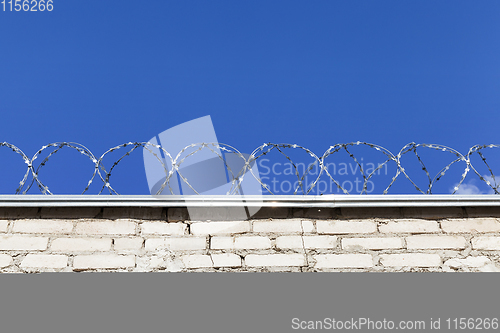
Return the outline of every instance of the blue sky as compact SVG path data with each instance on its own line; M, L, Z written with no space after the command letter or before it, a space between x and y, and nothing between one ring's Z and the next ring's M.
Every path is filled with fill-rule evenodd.
M321 156L330 145L360 140L381 145L395 153L409 142L443 144L464 153L473 145L498 143L500 92L500 1L166 1L92 0L82 1L54 0L53 12L0 12L0 140L15 144L31 157L41 146L54 142L67 141L82 143L99 156L110 147L131 141L145 141L172 126L210 114L219 140L248 153L265 142L301 144ZM93 171L91 163L71 151L60 151L39 175L54 193L80 193ZM148 193L141 152L135 152L117 168L116 189L123 194ZM0 155L3 160L0 193L13 193L26 168L3 146ZM499 149L490 149L485 153L491 166L500 166ZM472 186L481 186L476 176L466 182ZM441 191L447 194L452 180ZM431 153L429 163L436 161Z

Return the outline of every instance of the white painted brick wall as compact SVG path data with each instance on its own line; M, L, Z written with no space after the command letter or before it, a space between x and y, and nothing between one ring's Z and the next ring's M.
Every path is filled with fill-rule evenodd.
M305 256L301 254L268 254L264 255L254 254L250 254L245 256L245 265L251 267L255 267L278 266L276 267L285 266L293 267L300 266L306 266L306 261Z
M0 271L7 272L17 271L32 272L60 270L67 271L122 269L141 271L163 269L169 271L192 270L272 270L297 271L301 267L310 270L338 270L391 271L411 267L417 269L479 271L500 271L500 264L496 264L500 250L500 218L458 218L434 220L412 219L398 219L314 220L301 218L245 221L165 222L156 220L56 219L40 219L0 220ZM469 257L463 257L466 251Z
M251 227L249 221L224 221L222 222L195 222L191 224L190 228L191 234L196 235L213 235L236 234L250 232Z
M44 267L56 269L61 269L67 267L68 263L68 256L64 255L42 254L28 254L22 261L20 267L23 268L44 268Z
M375 222L369 221L317 221L316 224L317 230L319 234L358 234L375 233L377 230L377 226Z
M0 250L46 250L48 243L48 237L16 236L0 236Z
M403 253L399 254L380 254L381 264L384 266L392 267L396 266L401 267L435 267L440 266L442 262L440 257L438 254L416 253Z
M496 236L480 236L472 238L472 248L478 250L494 250L499 251L500 249L500 237Z
M386 237L382 238L378 237L372 238L343 238L341 244L343 249L350 250L365 249L372 250L395 249L400 249L404 247L403 239L396 237Z
M462 236L449 236L431 235L429 236L420 235L414 236L406 237L407 247L409 249L464 249L467 245L466 239Z
M313 266L318 269L331 268L368 268L373 267L373 257L369 254L326 254L322 255L316 255L312 257L316 262Z
M142 234L147 235L183 235L187 233L187 225L183 223L179 223L157 222L143 222L141 225Z
M71 221L51 220L38 219L34 220L24 220L14 221L13 226L12 233L40 233L63 234L68 234L72 232L74 223Z
M112 239L108 238L98 239L100 238L58 238L53 240L50 249L56 252L83 252L106 251L110 251L112 244Z
M297 249L301 248L310 249L335 249L337 246L337 237L324 235L320 236L308 236L280 236L276 238L276 243L277 248L284 249Z
M441 231L439 225L437 221L431 221L415 219L410 219L412 220L391 221L386 224L381 224L379 227L379 231L382 233L436 233Z
M92 255L77 255L74 259L73 265L74 269L78 270L91 269L120 269L131 268L135 267L135 262L136 260L134 255L127 255L105 254L94 254Z
M113 221L109 221L101 222L97 221L87 222L78 222L76 226L76 234L95 235L109 235L113 234L122 235L132 235L136 233L136 223L131 221L123 220L117 220Z
M441 227L445 232L450 233L487 233L500 232L500 222L496 219L490 218L486 219L484 218L471 220L469 219L452 220L442 221L441 223Z

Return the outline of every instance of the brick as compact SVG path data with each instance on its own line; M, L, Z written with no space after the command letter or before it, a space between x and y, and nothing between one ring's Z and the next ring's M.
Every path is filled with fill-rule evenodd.
M4 220L0 220L0 232L7 232L7 227L8 229L9 222Z
M341 242L343 249L350 250L364 249L371 250L396 249L399 249L403 248L403 241L401 238L393 237L386 237L384 238L343 238Z
M107 251L111 250L112 239L108 238L103 239L93 238L58 238L53 240L50 248L52 251L61 252L83 252L90 251Z
M310 232L314 231L312 221L302 221L299 219L291 219L287 220L282 220L260 221L253 221L253 232L270 233L297 233Z
M384 254L380 255L381 259L381 263L383 266L412 267L436 267L441 265L441 257L437 254L415 253L404 253L400 254Z
M234 238L232 237L212 237L210 240L210 248L213 249L234 249Z
M99 235L121 234L124 235L132 235L136 233L136 223L125 220L115 220L117 221L93 222L78 222L76 226L76 234Z
M445 262L444 264L445 266L449 266L453 268L471 267L478 268L476 267L481 267L490 264L492 264L492 262L488 257L484 256L479 256L477 257L468 257L463 259L457 258L450 259Z
M6 267L9 266L13 263L13 260L11 256L6 254L0 254L0 268Z
M73 221L63 221L51 220L39 219L37 220L23 220L15 221L14 223L12 232L17 233L40 233L63 234L68 234L72 232L73 226Z
M449 220L441 222L441 227L445 232L450 233L479 233L500 232L500 223L495 219L467 219L463 220Z
M296 249L300 248L313 249L332 249L336 248L337 236L328 236L283 236L277 237L276 242L276 246L281 249Z
M377 227L375 222L367 221L317 221L316 224L317 230L319 234L356 234L373 233L377 231Z
M67 267L68 263L68 256L64 255L40 254L28 254L21 263L20 267L25 268L50 268L59 269Z
M206 249L207 247L207 241L205 237L186 237L182 238L170 238L170 249L175 251L186 250L197 250Z
M208 255L186 255L181 257L181 260L186 268L206 268L213 267L213 263L210 256Z
M314 233L316 232L315 227L312 221L309 221L305 220L303 221L302 222L302 228L304 233Z
M46 250L48 243L48 237L40 237L18 236L0 236L0 250Z
M271 241L268 237L258 236L242 236L238 237L212 237L210 247L212 249L231 249L229 250L238 249L268 249L272 247Z
M409 220L390 222L386 224L381 224L379 227L379 231L382 233L414 233L412 234L421 233L427 233L440 232L439 224L435 221L431 221L414 219L415 220Z
M301 254L270 254L264 255L250 254L245 257L245 262L246 266L253 267L276 266L305 266L306 264L305 256Z
M373 267L373 257L369 254L326 254L324 255L319 255L313 256L316 262L314 267L319 269L326 268L366 268Z
M465 238L461 236L448 236L432 235L426 236L420 235L418 236L412 236L406 237L407 247L409 249L463 249L467 246L467 242Z
M142 233L146 235L158 235L181 236L187 233L187 224L181 223L157 222L143 222L141 226Z
M166 213L164 209L160 207L104 207L103 210L103 219L124 219L128 218L132 219L153 220L166 220Z
M242 262L241 257L235 254L231 253L224 253L220 254L213 254L211 255L214 267L240 267L242 266Z
M116 251L125 250L137 250L141 249L144 242L144 239L139 237L135 237L133 238L120 238L114 239L114 248Z
M478 250L500 250L500 237L490 236L483 236L479 237L474 237L472 240L472 248Z
M145 243L145 249L148 251L152 251L165 249L169 250L178 251L201 250L206 249L206 237L173 237L171 238L155 238L147 239Z
M165 268L167 264L165 260L161 257L155 256L151 256L148 264L148 268Z
M73 266L74 270L95 269L110 269L131 268L135 267L135 261L136 259L134 255L129 255L125 256L112 254L97 254L95 255L79 255L74 258Z
M184 235L187 230L187 224L181 223L157 222L145 222L141 224L142 234L159 235Z
M211 235L234 234L244 233L250 231L250 221L225 221L223 222L196 222L191 224L190 229L191 234L196 235Z
M271 242L269 238L268 237L254 236L242 236L240 237L236 237L234 240L234 248L237 249L266 249L271 248Z
M303 248L304 246L303 240L302 236L281 236L276 238L276 247L280 249L296 249Z

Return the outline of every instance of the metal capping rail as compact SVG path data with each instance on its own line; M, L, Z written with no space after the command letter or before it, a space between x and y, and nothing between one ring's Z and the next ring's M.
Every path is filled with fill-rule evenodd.
M345 151L358 166L364 180L361 194L367 194L367 184L371 177L380 169L389 162L395 162L397 167L396 172L387 188L382 192L385 196L398 177L402 174L412 183L416 190L423 194L432 194L432 186L443 177L453 164L460 162L465 163L464 171L452 194L455 194L471 170L498 195L500 185L496 181L495 176L481 151L487 148L500 148L498 144L478 145L471 147L465 156L453 148L436 144L418 144L413 142L406 145L395 155L387 149L379 145L358 141L349 143L340 143L329 147L320 157L305 147L295 144L285 144L265 143L254 150L247 158L234 147L220 143L199 143L188 145L174 157L161 146L147 142L128 142L109 149L98 158L87 148L79 143L69 142L58 142L45 145L30 158L20 149L16 146L7 142L0 142L0 147L7 147L22 157L27 166L26 172L15 193L24 195L35 183L43 194L53 194L45 184L39 179L39 173L41 169L53 155L65 147L73 149L88 157L94 165L94 172L82 194L86 192L97 175L103 183L99 195L107 188L110 194L118 194L110 183L111 174L115 167L127 156L140 147L154 155L165 171L165 180L161 187L156 194L162 194L163 190L168 186L170 193L174 193L170 185L170 178L176 173L197 195L198 193L180 171L181 164L189 157L205 148L217 155L224 163L232 179L232 186L227 194L237 194L245 175L249 172L269 194L274 194L269 187L252 171L251 166L257 159L275 150L282 154L292 165L299 183L294 191L296 195L300 189L303 194L309 194L316 185L324 172L344 194L350 194L329 172L325 164L326 158L340 151ZM443 168L433 178L417 152L417 148L427 148L450 153L455 156L453 161ZM362 165L349 149L354 146L364 146L375 149L385 155L386 160L367 175ZM410 152L414 153L428 179L428 186L425 191L418 187L406 172L400 161L401 157ZM301 176L296 165L289 156L284 153L284 149L297 149L305 151L315 160ZM236 173L231 170L224 158L216 149L234 154L244 160L244 167ZM474 167L471 162L471 156L477 153L488 169L494 184L483 177ZM102 163L105 155L123 148L130 149L114 162L110 169L106 170ZM304 179L317 162L320 169L317 179L304 189ZM54 148L35 169L34 165L35 161L43 151L52 147ZM156 153L156 149L170 160L170 171L163 158ZM194 149L185 156L181 156L187 149ZM30 173L32 177L31 182L27 184Z
M0 207L8 208L15 207L55 207L59 208L64 207L121 207L125 208L136 207L142 208L151 207L205 207L267 207L276 208L280 207L293 208L334 208L393 207L500 207L500 196L492 195L438 195L426 196L415 194L413 195L372 195L364 196L330 195L300 195L260 196L229 196L221 195L217 196L197 195L186 196L172 195L159 196L141 195L102 196L96 195L52 195L48 196L34 195L0 195Z

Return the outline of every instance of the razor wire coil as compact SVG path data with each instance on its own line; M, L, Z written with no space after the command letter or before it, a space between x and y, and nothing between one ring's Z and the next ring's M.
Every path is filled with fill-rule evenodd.
M139 147L153 155L161 165L165 174L165 180L156 194L161 194L166 188L172 195L174 192L170 183L173 176L177 173L182 181L197 194L199 194L182 173L181 166L189 157L204 149L208 149L213 153L225 164L231 179L231 188L226 194L238 194L245 176L251 174L269 194L274 194L268 184L264 183L260 177L253 172L251 165L259 159L275 150L286 158L293 167L295 176L298 180L293 194L310 194L324 173L344 194L350 194L329 172L325 162L327 158L341 151L345 151L359 169L363 179L363 186L360 194L368 194L367 189L368 183L375 173L388 163L394 162L396 166L396 172L382 194L387 194L397 179L402 175L412 184L419 193L426 194L431 194L434 186L446 173L453 164L461 162L465 164L464 170L458 183L453 189L452 195L457 192L467 176L472 171L483 182L492 189L495 194L500 194L500 183L496 182L495 176L483 153L484 149L500 148L498 144L476 145L471 147L465 155L452 148L442 145L410 142L406 145L396 154L381 146L365 142L358 141L347 143L339 143L331 146L320 156L307 148L296 144L287 144L265 143L253 150L247 158L234 147L221 143L195 143L187 146L174 156L159 145L148 142L130 142L115 146L105 151L100 157L96 157L88 148L81 144L73 142L58 142L49 144L42 147L30 158L18 147L8 142L0 142L0 147L8 148L21 157L26 165L27 169L14 194L26 194L33 186L37 186L42 194L51 195L49 188L40 178L39 174L50 158L64 148L74 149L89 159L94 166L93 173L82 193L85 194L94 181L100 180L102 185L98 194L102 194L107 188L108 194L120 194L112 187L110 178L115 167ZM432 175L416 150L426 148L453 154L453 161L441 169L436 175ZM364 146L382 153L385 157L385 162L381 163L368 174L363 166L350 149L356 146ZM427 179L427 188L421 188L410 177L401 162L401 158L408 153L414 153ZM301 150L308 154L314 161L302 175L290 156L285 153L285 149L296 149ZM219 151L231 153L242 159L243 167L239 170L232 170ZM488 170L492 182L480 174L472 164L471 158L474 154L478 155ZM103 164L103 160L107 155L121 149L127 150L124 154L113 162L108 171ZM304 181L316 162L319 167L319 173L314 181L308 185ZM35 168L34 164L44 150L54 148ZM195 149L186 155L182 155L190 149Z

